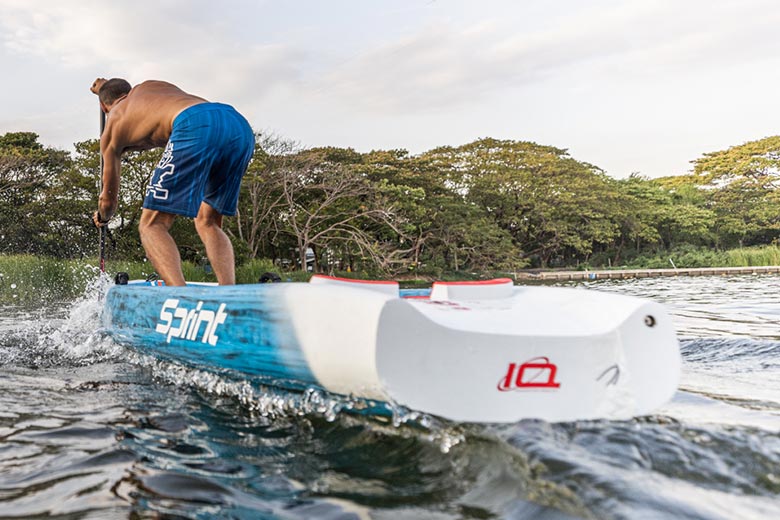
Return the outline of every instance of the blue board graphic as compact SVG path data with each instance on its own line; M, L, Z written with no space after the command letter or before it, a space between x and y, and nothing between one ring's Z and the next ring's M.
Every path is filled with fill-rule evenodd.
M302 354L289 320L289 314L280 303L280 286L268 285L161 287L139 284L113 286L107 293L104 319L108 332L118 341L130 344L168 359L181 360L212 369L232 369L246 374L311 384L318 384Z

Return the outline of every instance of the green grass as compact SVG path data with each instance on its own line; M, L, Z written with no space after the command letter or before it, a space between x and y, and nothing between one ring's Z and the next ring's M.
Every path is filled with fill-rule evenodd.
M669 251L642 255L632 259L624 264L613 268L646 269L672 268L672 262L676 268L731 267L744 267L773 266L780 265L780 247L773 245L767 245L720 251L707 248L682 247ZM602 267L590 266L591 269L597 269Z
M725 253L727 263L726 266L740 267L749 266L771 266L780 265L780 247L771 244L771 246L753 247L726 251Z
M115 261L106 261L106 272L112 276L118 272L124 272L128 273L130 279L145 279L154 273L154 269L149 262L129 261ZM182 263L182 270L186 280L199 282L215 282L216 278L202 267L190 262L186 261Z
M0 255L0 304L12 304L27 305L39 302L53 302L69 300L84 294L90 282L98 279L99 271L97 259L74 260L66 260L28 255ZM281 273L269 259L255 259L237 267L236 274L237 283L256 283L265 272L276 272L285 281L308 281L311 273L299 272ZM149 262L113 260L106 262L106 271L112 279L117 272L127 272L130 279L145 279L155 271ZM183 262L182 267L185 278L190 281L205 282L216 282L216 278L211 270L190 262Z
M0 302L26 304L42 301L60 301L72 298L83 293L90 281L96 279L99 272L96 262L92 263L78 260L60 260L52 258L22 255L0 256Z
M265 272L273 272L279 274L283 281L308 281L310 274L302 272L282 272L268 259L254 259L236 267L236 282L239 284L256 283ZM148 262L133 262L113 261L106 264L106 271L112 274L119 272L128 272L130 279L145 279L155 271ZM186 280L196 282L217 282L216 278L211 270L200 265L184 261L182 265L182 270Z
M241 265L236 268L236 282L240 284L249 283L257 283L262 275L267 272L272 272L277 274L281 277L283 281L308 281L310 274L301 271L295 272L281 272L278 267L274 266L272 261L268 259L253 259Z

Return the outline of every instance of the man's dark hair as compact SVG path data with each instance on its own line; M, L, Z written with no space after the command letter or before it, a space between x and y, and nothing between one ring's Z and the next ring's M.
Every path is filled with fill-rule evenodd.
M126 80L119 78L113 78L106 81L100 88L98 95L101 102L105 105L112 105L116 100L129 93L132 87Z

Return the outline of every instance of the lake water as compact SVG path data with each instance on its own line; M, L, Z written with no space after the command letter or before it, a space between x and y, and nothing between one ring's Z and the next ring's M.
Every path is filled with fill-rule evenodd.
M98 335L99 288L77 301L29 307L0 306L0 518L59 518L63 519L172 518L485 519L489 518L566 519L577 518L780 519L780 276L669 278L581 283L577 287L650 297L669 306L680 334L683 363L681 386L673 401L653 415L628 421L588 421L558 424L530 420L508 425L460 425L401 411L390 417L365 417L338 411L344 400L316 392L288 395L272 389L256 390L239 382L144 356Z

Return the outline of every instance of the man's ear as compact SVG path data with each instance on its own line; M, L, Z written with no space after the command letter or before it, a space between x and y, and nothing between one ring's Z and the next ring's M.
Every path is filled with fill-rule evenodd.
M109 108L101 101L99 101L100 107L103 112L107 114L109 112Z

